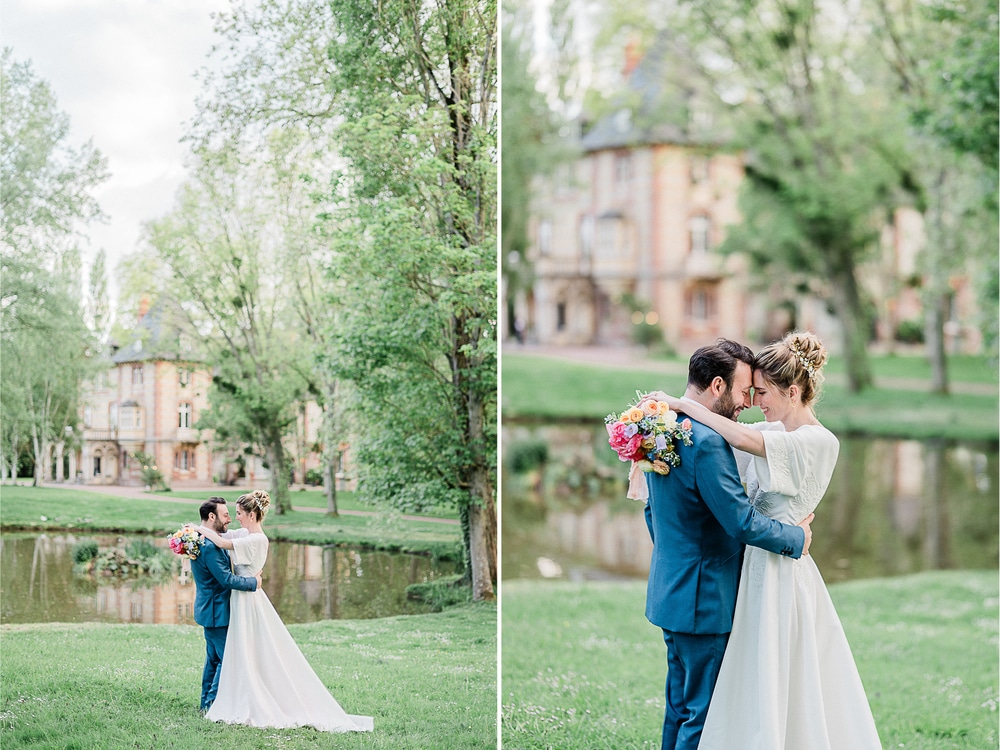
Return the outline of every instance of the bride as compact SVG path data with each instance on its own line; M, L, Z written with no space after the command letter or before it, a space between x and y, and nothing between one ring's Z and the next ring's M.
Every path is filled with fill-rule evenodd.
M206 715L209 720L263 727L285 728L307 726L329 732L372 731L373 717L348 715L331 695L307 662L263 590L252 592L232 592L230 622L217 697ZM271 500L266 492L258 490L237 499L237 519L243 528L228 531L224 536L202 525L198 530L221 548L231 550L236 575L254 575L262 570L267 557L268 541L262 530L262 521Z
M733 626L700 741L699 750L790 750L797 747L812 750L882 750L870 707L841 623L812 555L794 559L747 546L741 574ZM682 411L718 432L736 450L738 466L752 504L760 513L792 525L814 511L830 483L839 452L839 440L818 421L813 410L828 355L819 338L809 333L790 333L756 355L753 371L754 403L762 409L766 422L749 425L731 421L688 399L663 398L675 411Z

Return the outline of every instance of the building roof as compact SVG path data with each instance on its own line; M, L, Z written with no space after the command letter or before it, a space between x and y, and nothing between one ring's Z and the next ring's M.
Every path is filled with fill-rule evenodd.
M710 133L700 132L691 125L690 109L698 97L695 89L701 85L697 80L697 73L689 61L691 56L674 43L666 31L659 35L634 69L626 76L623 89L613 100L611 112L598 119L581 140L581 147L586 152L660 144L685 144L696 145L718 142Z
M112 362L116 364L150 361L198 361L189 344L185 345L187 337L183 335L184 327L183 317L177 309L160 297L141 318L131 341L118 349L112 356Z

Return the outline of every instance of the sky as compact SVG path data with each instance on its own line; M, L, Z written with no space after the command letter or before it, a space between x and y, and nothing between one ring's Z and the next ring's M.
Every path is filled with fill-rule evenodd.
M119 260L138 250L142 222L164 215L173 205L176 192L184 178L185 145L179 142L186 124L195 114L194 102L201 86L193 75L207 63L207 56L214 41L212 13L229 9L229 0L0 0L0 43L12 48L15 61L31 60L35 74L50 83L60 109L70 117L69 143L76 149L88 139L106 156L111 177L95 194L108 218L107 223L92 223L87 230L90 243L84 246L84 266L87 271L99 248L105 248L112 296L117 288L112 273Z

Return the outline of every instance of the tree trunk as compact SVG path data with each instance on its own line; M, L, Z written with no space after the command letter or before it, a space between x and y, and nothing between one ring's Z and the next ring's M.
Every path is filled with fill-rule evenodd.
M335 481L336 479L334 469L336 459L328 459L324 450L323 463L323 474L324 490L327 502L327 511L326 515L335 517L339 515L337 501Z
M32 442L34 453L34 460L33 481L32 486L37 487L41 485L43 480L41 475L43 464L43 458L41 454L41 447L39 438L37 432L37 428L33 423L32 428Z
M280 515L292 510L286 470L284 450L280 435L271 435L266 449L271 472L270 495L276 514Z
M497 521L492 482L485 457L477 456L476 464L472 469L470 487L471 500L469 511L469 560L471 567L473 600L495 600L493 582L497 576ZM470 445L482 445L484 440L484 405L474 390L470 389L468 397L468 431L467 440Z
M949 390L947 367L947 359L945 349L944 324L949 306L949 296L945 294L937 294L932 297L925 297L925 339L926 351L931 367L931 392L941 394L947 394Z
M339 510L337 504L337 495L335 469L339 461L340 451L337 447L336 413L335 409L336 383L327 383L325 389L325 402L323 412L322 436L323 446L321 458L323 474L324 490L327 502L327 516L339 516Z
M857 393L873 385L873 378L867 350L869 339L868 317L863 306L861 292L857 281L853 264L845 263L845 268L831 275L834 285L833 299L835 308L842 327L842 342L847 374L849 392Z
M495 593L493 583L497 576L497 526L496 509L486 471L481 471L474 480L480 486L474 486L472 491L477 501L469 507L469 554L472 577L472 591L474 600L495 600Z

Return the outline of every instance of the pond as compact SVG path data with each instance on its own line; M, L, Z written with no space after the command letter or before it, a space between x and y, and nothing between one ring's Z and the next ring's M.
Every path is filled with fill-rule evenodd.
M1000 513L998 502L998 447L996 443L891 440L841 436L841 452L833 480L816 513L811 554L828 582L897 575L932 569L997 569ZM505 457L544 443L549 453L544 467L516 473L505 460L502 501L503 579L548 577L578 579L646 576L652 547L642 513L642 504L625 498L626 467L610 450L603 425L557 424L505 424L503 434Z
M83 540L95 540L102 549L149 536L55 533L21 533L0 535L0 623L79 622L113 622L171 624L192 624L195 587L186 559L181 572L157 579L118 580L73 572L73 548ZM455 562L435 562L430 557L272 541L263 574L263 588L286 624L331 619L365 619L430 611L427 605L406 599L406 586L457 573ZM166 538L153 541L166 549Z

